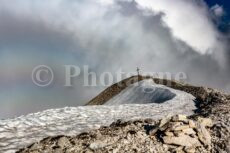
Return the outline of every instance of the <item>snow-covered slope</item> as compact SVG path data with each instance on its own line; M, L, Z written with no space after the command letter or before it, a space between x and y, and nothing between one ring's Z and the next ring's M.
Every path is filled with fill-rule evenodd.
M165 103L166 106L170 103L174 105L180 105L186 103L188 103L194 100L194 97L190 94L164 86L165 85L155 84L152 79L147 79L149 80L144 80L136 83L129 86L120 93L104 104L107 105L111 105L130 104L141 104L154 103L158 104L161 103Z
M136 84L132 85L106 103L108 105L96 106L68 107L60 109L53 109L12 119L4 120L0 120L0 152L14 152L18 149L49 136L64 135L75 135L88 130L98 128L103 125L106 126L119 119L128 120L149 118L156 119L162 118L164 116L178 114L184 114L189 115L193 114L193 110L196 109L194 101L195 97L187 93L169 88L161 85L155 85L149 79ZM129 104L131 103L143 103L141 104ZM145 92L139 92L143 90ZM109 105L113 105L115 106L107 106ZM123 104L121 105L116 105L117 104Z

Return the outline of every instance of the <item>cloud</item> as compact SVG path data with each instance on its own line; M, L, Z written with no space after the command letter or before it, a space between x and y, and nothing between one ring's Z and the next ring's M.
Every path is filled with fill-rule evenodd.
M74 88L66 90L62 85L64 76L63 65L68 64L77 65L81 67L84 65L89 65L90 69L98 74L107 71L114 73L121 68L126 72L135 71L136 66L142 67L142 71L167 72L175 73L181 71L187 73L189 78L189 82L199 85L206 85L223 89L227 89L230 85L228 77L230 73L227 55L229 54L226 44L227 38L218 31L211 19L208 8L203 1L188 0L177 0L173 1L159 0L152 1L148 0L127 1L97 0L99 1L89 0L80 1L64 0L56 0L44 1L36 0L32 1L28 0L15 0L13 5L7 0L1 0L0 3L0 47L0 67L2 72L0 75L0 84L4 84L3 90L13 96L5 96L0 93L0 101L7 101L3 104L8 108L17 106L18 110L12 109L6 116L13 113L18 114L31 112L53 107L74 106L83 104L98 93L105 87L91 88L85 88L82 86L83 76L78 77L75 81L77 85ZM52 87L45 90L39 89L31 83L30 74L33 67L40 64L48 65L54 68L57 84Z
M212 7L211 8L211 9L216 17L222 17L225 13L223 7L217 4Z
M200 53L204 54L214 50L218 47L220 42L218 40L219 35L214 26L208 18L206 5L200 1L190 0L192 1L178 0L174 1L162 0L148 1L150 0L137 0L138 3L145 8L150 8L154 11L162 12L166 13L163 19L166 23L172 30L173 35L178 38L185 42L196 50ZM207 34L201 34L206 30Z

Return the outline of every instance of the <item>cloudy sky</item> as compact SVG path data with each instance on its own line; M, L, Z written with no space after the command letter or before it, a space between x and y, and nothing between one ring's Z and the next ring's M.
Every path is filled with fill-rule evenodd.
M202 85L221 89L230 92L230 82L229 77L230 73L229 60L230 55L229 46L229 7L226 0L215 0L211 1L197 0L138 0L134 1L130 0L51 0L47 1L35 0L14 0L14 2L7 0L0 0L0 101L1 105L0 110L0 118L7 118L51 108L55 108L67 106L77 106L85 103L105 88L104 86L92 87L83 87L83 78L82 74L74 79L74 87L64 87L65 81L65 70L63 65L75 65L81 68L85 65L89 66L90 71L97 73L99 75L104 72L110 72L114 74L121 69L125 72L133 72L138 65L143 72L169 72L173 74L180 72L186 73L188 77L187 82L197 85ZM44 88L36 86L31 79L31 74L33 70L38 65L46 65L52 68L54 73L54 81L51 86Z

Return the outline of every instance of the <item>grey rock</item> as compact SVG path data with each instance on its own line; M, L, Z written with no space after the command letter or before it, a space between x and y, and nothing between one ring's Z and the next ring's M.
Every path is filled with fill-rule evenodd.
M169 144L183 146L191 147L195 146L199 146L201 145L199 141L195 138L193 138L187 135L182 135L178 137L173 137L167 136L163 137L163 139L164 143Z

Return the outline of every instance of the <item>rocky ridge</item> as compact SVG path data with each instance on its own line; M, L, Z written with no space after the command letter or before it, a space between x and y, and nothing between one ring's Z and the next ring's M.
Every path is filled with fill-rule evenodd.
M154 79L155 82L177 89L190 93L196 97L197 105L198 109L194 115L188 117L181 115L170 117L166 117L161 120L156 121L151 119L147 120L141 120L125 122L119 120L107 127L105 127L75 136L70 137L66 136L49 137L39 142L35 143L30 146L20 150L19 152L99 152L152 152L156 153L173 152L217 152L226 153L230 152L230 96L217 90L203 87L197 87L166 80ZM100 100L100 97L95 98Z
M75 153L80 152L137 152L156 152L160 153L169 152L187 153L204 152L210 152L212 148L210 129L213 125L212 120L207 118L189 119L183 115L177 115L172 117L167 117L159 121L147 120L140 121L126 122L119 121L115 122L109 127L103 127L97 130L92 131L88 133L83 133L75 137L69 137L63 136L53 137L47 138L40 142L34 144L25 149L18 151L23 153L36 152L71 152Z

